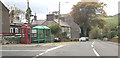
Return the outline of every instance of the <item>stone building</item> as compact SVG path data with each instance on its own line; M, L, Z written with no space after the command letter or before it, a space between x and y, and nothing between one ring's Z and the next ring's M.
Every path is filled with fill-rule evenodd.
M42 25L47 26L47 25L59 23L58 20L59 19L56 19L54 14L48 14L46 17L48 18L45 20L35 20L32 24L33 26L38 25ZM60 25L62 28L62 32L67 32L67 35L71 38L70 30L70 26L65 22L64 23L61 19L60 21Z
M44 26L57 23L60 23L60 25L62 28L62 32L67 32L67 35L71 38L75 38L76 39L77 37L77 40L80 36L81 30L79 26L75 23L73 17L72 19L71 15L67 14L61 14L60 22L58 22L58 18L57 20L56 15L52 14L48 14L46 17L48 18L45 20L35 20L32 25L46 25Z
M10 24L9 21L9 11L7 7L0 1L0 33L9 33Z
M81 30L79 26L80 25L77 25L74 21L74 20L70 14L62 14L61 16L61 20L62 20L68 24L71 28L70 32L71 30L71 38L79 38L80 36Z

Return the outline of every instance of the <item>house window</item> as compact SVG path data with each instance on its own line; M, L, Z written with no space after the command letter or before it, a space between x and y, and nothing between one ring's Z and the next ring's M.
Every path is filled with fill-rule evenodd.
M10 28L10 33L13 33L13 28Z
M64 27L62 27L62 32L64 32Z
M15 28L13 28L13 33L15 33Z
M19 27L18 29L18 33L21 33L21 29Z
M70 29L69 27L69 31L70 33Z
M15 28L15 33L18 33L18 28Z

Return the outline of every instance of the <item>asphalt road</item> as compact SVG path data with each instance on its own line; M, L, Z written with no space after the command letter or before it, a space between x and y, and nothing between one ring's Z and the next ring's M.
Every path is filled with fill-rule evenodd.
M101 41L99 40L89 40L91 41L76 43L65 46L56 46L58 47L54 46L43 46L29 47L3 47L2 55L5 56L32 56L36 58L38 57L45 56L118 56L118 45L113 43ZM10 50L12 51L9 51Z
M74 44L70 45L57 49L53 51L51 51L42 55L43 56L118 56L118 45L116 44L111 43L107 42L105 42L98 40L94 40L96 41L92 40L91 41L85 42L81 42L78 44ZM91 45L93 44L93 48ZM92 43L94 42L94 44ZM97 55L98 54L100 55Z

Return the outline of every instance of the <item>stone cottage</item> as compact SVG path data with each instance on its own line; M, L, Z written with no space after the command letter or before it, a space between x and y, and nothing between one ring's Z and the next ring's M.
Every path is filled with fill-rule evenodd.
M81 30L79 26L80 25L77 25L74 21L74 20L70 14L62 14L61 16L61 20L62 20L68 24L71 28L70 32L71 30L71 38L79 38L80 36Z
M60 23L59 21L61 28L62 26L62 32L67 32L67 35L71 38L75 38L76 39L77 37L77 40L80 36L81 30L79 26L75 23L73 17L72 19L71 15L67 14L62 14L60 19ZM48 25L58 23L58 18L57 20L56 15L52 14L48 14L46 17L48 18L45 20L35 20L32 25L46 25L44 26Z
M58 19L56 19L54 14L48 14L46 17L48 18L45 20L35 20L32 24L33 26L38 25L42 25L46 26L52 24L58 23ZM62 21L61 19L60 21L60 25L62 28L62 32L67 32L67 34L71 39L70 31L70 27L67 23Z

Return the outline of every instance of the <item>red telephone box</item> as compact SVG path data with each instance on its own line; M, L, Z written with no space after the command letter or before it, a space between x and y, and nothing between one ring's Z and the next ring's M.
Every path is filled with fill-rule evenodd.
M30 25L24 24L26 25L22 25L21 28L21 43L24 44L31 44L31 29Z

